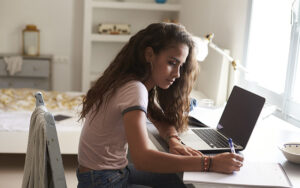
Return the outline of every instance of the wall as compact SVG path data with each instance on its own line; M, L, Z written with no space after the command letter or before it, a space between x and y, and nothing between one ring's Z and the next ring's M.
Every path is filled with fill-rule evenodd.
M36 24L41 31L41 54L54 54L54 60L60 60L53 63L53 89L62 91L73 90L79 91L81 87L82 36L83 28L83 1L79 0L25 0L0 0L0 53L21 53L21 32L26 24ZM234 0L228 0L224 1L218 0L181 0L182 6L182 11L180 15L180 20L187 28L191 32L199 36L203 36L211 32L215 33L214 42L220 46L225 48L230 49L232 56L241 60L243 59L243 55L248 1Z
M249 0L225 0L227 1L219 0L184 0L182 4L182 11L180 17L180 22L185 25L188 30L195 35L203 37L209 33L214 33L215 35L213 42L219 46L219 47L229 49L232 57L238 59L242 62L244 54L246 34L247 30L247 20L249 5ZM226 77L217 79L219 72L214 75L212 74L208 76L200 73L199 79L206 79L200 81L198 87L208 98L213 98L217 96L212 96L213 91L209 85L213 84L216 88L219 84L214 82L215 81L229 78ZM220 62L220 57L209 57L208 55L207 60L201 63L203 73L209 72L205 70L207 68L219 70ZM211 48L209 55L217 56L219 54L213 53ZM207 85L201 85L201 83L205 83L206 81ZM200 77L204 75L206 77Z
M80 91L81 79L81 70L82 37L83 1L65 0L25 0L0 0L0 53L8 53L21 54L22 37L21 33L26 24L35 24L40 30L41 43L40 50L41 54L50 54L54 56L52 75L53 79L53 89L61 91L76 90Z

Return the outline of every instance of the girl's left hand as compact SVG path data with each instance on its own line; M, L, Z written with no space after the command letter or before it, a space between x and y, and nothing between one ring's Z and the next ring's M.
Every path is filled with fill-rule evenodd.
M181 155L194 156L203 156L203 155L200 151L192 149L193 148L184 145L178 140L175 138L171 138L169 141L169 152L173 154Z

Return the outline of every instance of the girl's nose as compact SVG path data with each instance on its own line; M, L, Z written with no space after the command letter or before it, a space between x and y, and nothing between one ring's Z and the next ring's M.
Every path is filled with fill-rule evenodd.
M172 75L176 78L179 78L180 76L180 66L178 66L174 71L174 75Z

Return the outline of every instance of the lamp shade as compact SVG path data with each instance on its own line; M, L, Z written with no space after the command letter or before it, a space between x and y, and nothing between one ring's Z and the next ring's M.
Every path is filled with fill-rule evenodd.
M209 40L205 39L207 38L202 38L194 36L193 39L195 44L196 50L196 54L197 52L196 56L198 61L200 62L204 61L208 54L208 46Z

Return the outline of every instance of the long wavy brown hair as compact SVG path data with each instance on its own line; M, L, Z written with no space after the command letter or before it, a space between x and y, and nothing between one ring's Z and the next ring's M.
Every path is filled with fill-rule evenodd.
M82 108L80 119L85 118L87 114L91 111L95 117L101 105L107 105L109 100L119 87L132 80L137 80L143 83L151 77L151 64L146 62L145 54L145 50L147 47L151 47L157 56L161 51L169 48L177 44L186 44L189 48L189 53L185 62L180 71L180 78L176 79L174 83L167 89L163 89L156 87L149 91L149 100L147 112L154 121L163 121L168 123L174 125L179 132L186 130L187 126L187 117L189 110L189 95L198 72L198 64L195 57L195 49L191 34L187 32L183 25L164 23L153 23L130 38L129 42L125 45L110 64L103 74L89 90L83 100L83 110Z

